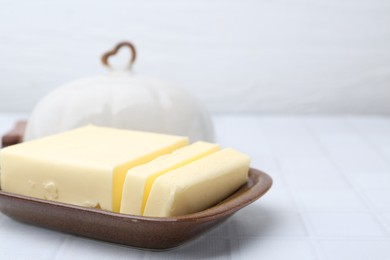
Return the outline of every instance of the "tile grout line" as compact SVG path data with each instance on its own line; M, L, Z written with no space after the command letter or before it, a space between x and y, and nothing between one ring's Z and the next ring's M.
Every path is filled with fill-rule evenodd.
M379 222L380 226L384 227L385 230L387 234L388 237L390 233L390 225L385 221L381 215L382 212L375 207L372 203L370 199L362 192L358 192L361 198L368 206L371 212L374 216L376 221ZM386 156L382 154L382 152L368 139L366 135L361 132L354 124L350 122L350 119L346 118L347 122L346 122L349 128L360 137L360 139L370 147L371 147L373 151L379 155L386 163L386 164L390 166L390 164ZM363 191L364 190L356 187L355 189L359 191ZM371 189L376 191L379 189ZM388 189L380 189L383 190L390 190Z
M64 248L66 248L69 243L70 239L71 241L72 235L68 234L66 234L62 241L60 246L58 248L53 258L55 260L59 259L59 258L64 250Z
M360 189L357 188L349 179L347 174L342 170L338 168L338 164L334 162L333 158L330 155L328 150L322 145L321 140L320 140L315 137L320 143L320 145L324 152L326 153L329 158L331 162L335 167L335 168L340 174L346 182L353 192L359 199L368 210L368 213L374 217L375 221L379 226L383 228L387 236L386 236L388 239L389 231L387 225L385 224L370 202L362 193L361 195ZM344 120L343 120L346 124L346 125L351 131L353 133L355 129ZM309 131L314 137L315 135L312 131ZM307 126L308 129L311 130L310 126Z
M360 139L364 141L367 145L371 147L373 151L383 159L389 167L390 170L390 164L389 160L385 154L383 154L381 150L371 141L367 137L367 135L362 132L355 124L351 122L351 118L346 117L346 123L349 128L360 137Z
M326 148L316 134L316 132L304 119L303 124L304 126L313 139L316 140L316 141L318 145L325 155L326 157L334 167L337 172L338 172L340 177L345 181L348 187L352 190L355 195L359 197L360 201L361 200L363 199L361 198L351 182L349 180L344 174L342 170L338 167L338 165L333 159L327 148ZM323 239L319 235L317 238L317 242L320 248L323 250L322 246L320 245L319 241ZM365 204L364 201L362 201L364 206L366 206L366 202ZM335 240L335 237L331 238ZM343 238L344 240L347 238Z
M280 177L287 188L287 192L288 192L295 206L296 210L295 211L301 216L303 223L304 221L304 226L307 232L307 236L312 249L316 254L316 257L319 259L327 258L325 253L324 253L317 240L315 234L314 228L310 222L307 218L306 214L302 214L303 210L296 198L294 190L291 186L287 179L286 179L281 166L279 160L278 156L275 156L276 165L280 172ZM268 138L266 138L266 142L268 143L270 148L274 156L275 152L272 148L273 146L269 144ZM260 130L264 136L268 135L262 131L260 127ZM301 120L298 116L294 119L299 119L301 122Z

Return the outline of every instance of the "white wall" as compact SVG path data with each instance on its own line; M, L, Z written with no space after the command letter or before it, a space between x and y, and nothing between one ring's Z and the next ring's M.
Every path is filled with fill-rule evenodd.
M289 113L390 113L390 1L382 0L298 0L194 1L82 1L78 0L58 1L0 1L0 112L29 111L42 96L59 85L73 79L106 72L99 62L100 55L120 40L129 39L137 45L139 56L135 68L138 73L149 75L178 83L189 89L202 100L213 111L231 111Z

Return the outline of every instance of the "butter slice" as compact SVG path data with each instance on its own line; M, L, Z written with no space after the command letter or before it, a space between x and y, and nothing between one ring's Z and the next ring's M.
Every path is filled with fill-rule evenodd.
M8 192L83 206L99 208L110 211L119 212L123 184L127 171L131 168L149 161L161 155L169 153L178 148L185 146L188 142L187 138L183 137L151 133L116 129L92 126L88 126L60 134L8 147L1 150L0 154L1 176L1 190Z
M247 181L250 159L249 157L231 148L227 148L190 163L167 173L157 178L153 185L145 208L144 215L154 217L168 217L189 214L203 210L219 202L236 190Z
M156 178L170 171L180 167L193 161L199 159L219 150L219 146L218 145L205 142L197 142L193 144L177 150L170 154L161 156L146 164L135 167L129 170L126 177L123 189L122 199L120 213L138 215L142 215L153 184Z

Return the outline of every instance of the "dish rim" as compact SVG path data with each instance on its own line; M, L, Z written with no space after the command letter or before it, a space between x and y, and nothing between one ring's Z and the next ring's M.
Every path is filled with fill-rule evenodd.
M195 220L199 221L201 220L205 222L211 219L216 219L221 216L228 215L237 211L255 201L267 192L271 187L273 182L271 177L263 171L254 168L250 168L248 172L248 181L234 193L219 203L211 207L199 212L179 216L169 217L149 217L134 215L113 212L97 209L85 207L59 202L35 198L33 197L2 191L0 187L0 196L5 196L10 198L22 200L36 203L49 205L55 207L67 208L71 210L83 211L92 214L104 215L108 217L114 217L134 221L167 223L172 222L190 222ZM239 191L242 189L246 189L243 191Z

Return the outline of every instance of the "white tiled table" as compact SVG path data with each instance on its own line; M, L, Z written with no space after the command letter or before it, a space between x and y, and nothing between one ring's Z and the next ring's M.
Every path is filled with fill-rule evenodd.
M263 170L273 177L274 185L267 195L235 215L225 224L185 246L165 252L151 252L60 233L16 222L0 213L0 259L160 259L198 259L205 258L228 259L337 259L344 260L377 259L390 259L390 117L323 117L305 116L300 117L216 115L215 119L218 141L222 146L231 146L249 154L253 159L252 166ZM24 116L1 114L0 119L0 134L10 127L16 119Z

